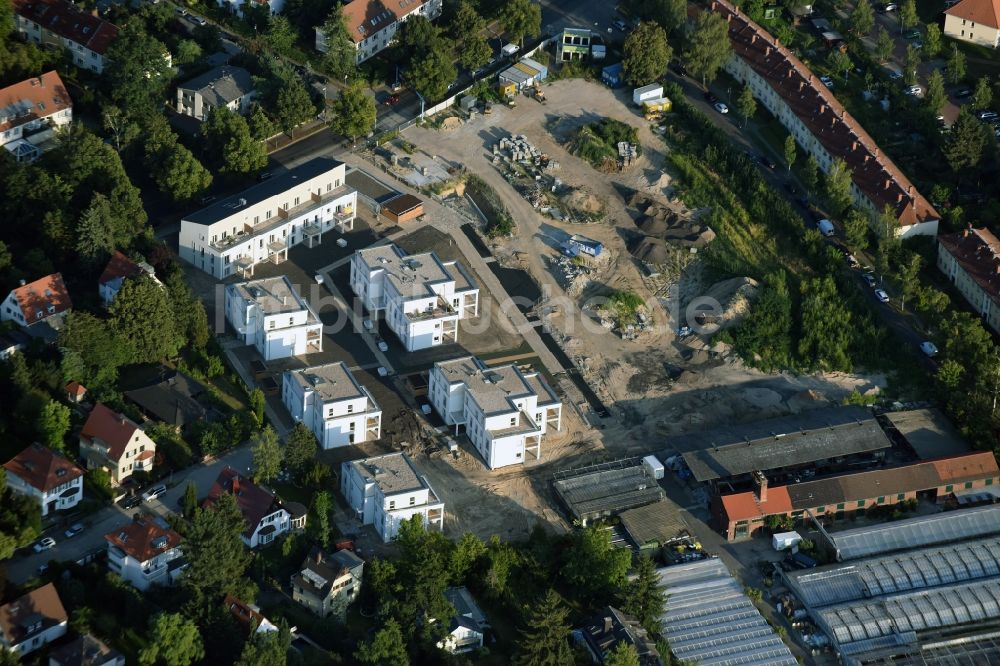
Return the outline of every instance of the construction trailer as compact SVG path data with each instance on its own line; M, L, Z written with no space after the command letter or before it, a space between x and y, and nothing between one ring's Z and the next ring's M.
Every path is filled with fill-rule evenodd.
M563 252L568 256L574 257L580 254L585 254L594 257L598 257L603 250L603 246L600 242L578 234L574 234L563 243Z
M663 98L663 94L664 90L662 85L658 84L651 84L633 90L633 103L637 106L641 107L644 102L657 99Z
M602 82L612 88L620 87L624 83L623 74L623 66L621 62L603 67L601 76Z

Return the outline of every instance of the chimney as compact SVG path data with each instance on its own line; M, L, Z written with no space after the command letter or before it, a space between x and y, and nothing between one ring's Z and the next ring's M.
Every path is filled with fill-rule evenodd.
M19 286L23 287L24 286L26 285L26 280L22 278L22 279L19 280Z
M607 634L612 631L613 623L612 617L608 616L605 616L604 621L604 630Z
M755 470L753 473L753 481L757 497L760 504L766 503L767 499L768 481L766 476L760 470Z
M874 151L874 155L876 159L879 158L880 152L880 150L877 146Z
M751 37L751 44L753 44L756 42L757 38L757 34L755 32Z
M321 549L317 548L315 554L315 563L317 564L321 564L323 560L323 556L322 551Z
M967 228L963 230L962 234L963 238L967 238L969 235L969 228Z
M914 198L914 188L911 184L907 189L907 193L910 198Z
M885 181L884 189L888 190L891 186L892 182L892 180L888 178Z
M864 164L867 164L870 159L870 155L866 153L864 156Z
M897 203L901 203L904 197L904 196L902 192L900 192L897 196Z
M800 93L803 89L805 85L805 83L804 81L800 81L799 84L799 91ZM790 71L790 75L791 77L791 73Z
M1000 275L1000 263L997 263L996 267L995 268L997 274Z

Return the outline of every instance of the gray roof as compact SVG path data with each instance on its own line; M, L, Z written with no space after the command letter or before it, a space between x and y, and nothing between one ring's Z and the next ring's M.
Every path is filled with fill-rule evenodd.
M391 495L429 487L417 471L409 457L404 453L393 453L350 462L355 469L366 481L373 482L381 489L384 495Z
M641 666L664 666L654 641L636 619L611 606L606 606L600 613L592 617L579 630L593 653L598 657L598 663L604 663L607 656L618 644L623 643L635 647Z
M317 157L286 172L272 177L239 193L225 198L207 207L186 215L183 220L198 224L209 225L232 216L236 211L254 205L286 191L295 185L328 172L344 164L330 157Z
M517 411L512 401L532 395L535 391L515 364L488 368L480 359L471 356L436 363L435 367L439 370L450 384L464 383L469 394L487 415Z
M224 65L212 69L199 76L179 85L179 89L193 91L201 95L206 103L214 107L224 106L254 91L252 78L249 72L243 68Z
M688 526L681 516L682 508L667 497L654 503L624 511L619 516L622 526L627 534L639 548L649 544L654 544L661 546L688 534Z
M444 262L433 252L427 252L411 255L395 244L373 246L358 250L357 254L370 271L383 270L387 279L405 300L429 298L434 295L429 285L450 282L455 282L455 292L462 292L476 288L472 280L457 262Z
M359 194L376 203L385 203L401 195L401 193L365 172L352 167L346 172L345 179L346 184L358 191Z
M461 587L452 587L448 588L443 592L446 599L455 609L456 613L456 617L465 618L472 621L475 629L480 631L486 622L485 616L467 588L463 586Z
M193 378L175 371L173 374L149 385L124 392L125 397L145 412L160 420L175 426L183 426L207 417L207 410L201 398L205 388Z
M559 474L554 483L556 493L575 519L588 519L617 514L623 511L655 502L663 498L665 494L640 459L627 459L592 466L584 469L572 470Z
M364 561L348 550L338 551L331 555L326 553L318 546L314 546L302 564L299 571L292 576L292 582L304 591L321 598L326 597L330 592L333 584L346 573L360 580L363 572Z
M358 382L344 362L333 362L325 365L287 371L302 388L315 391L324 402L346 400L368 397L372 404L372 408L378 410L377 405L365 389Z
M248 302L256 304L265 315L271 315L295 312L309 309L307 304L297 293L287 276L279 276L259 279L231 285L227 288L232 290Z
M883 415L887 422L901 434L921 459L930 459L963 453L970 450L969 445L942 413L936 409L921 409L908 411L890 412Z
M853 406L815 409L799 414L684 434L668 438L668 451L680 451L696 480L703 481L747 474L755 470L768 470L803 464L836 457L876 451L890 447L890 442L869 409Z

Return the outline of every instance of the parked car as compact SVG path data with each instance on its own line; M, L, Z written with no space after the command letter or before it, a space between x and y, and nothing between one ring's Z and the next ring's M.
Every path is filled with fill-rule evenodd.
M206 19L202 17L198 16L192 16L191 20L195 23L200 26L204 26L208 23Z
M997 112L990 110L982 110L977 112L977 116L980 120L985 121L993 120L998 118Z
M36 572L36 576L43 576L48 572L49 568L49 563L43 563L37 567Z
M35 553L40 553L48 550L56 546L56 541L51 537L44 537L34 544L32 548Z
M65 538L71 538L85 530L84 525L80 523L76 523L71 526L65 531Z
M953 94L955 98L960 99L969 98L972 94L972 90L968 86L964 86L955 90Z
M877 6L877 10L881 13L887 13L898 10L898 4L889 2L891 3L883 3Z
M269 171L265 171L258 174L257 179L260 182L267 180L271 178L273 174Z
M704 99L711 104L715 104L718 100L711 91L705 91L703 94Z
M918 29L914 28L906 32L904 36L906 40L915 40L920 39L921 35L920 31Z
M824 75L825 76L820 76L820 80L827 88L833 89L834 83L832 78Z
M875 294L879 301L883 303L888 303L890 299L888 293L881 289L876 289Z
M920 344L921 351L929 357L932 357L938 354L938 349L934 343L929 341L925 341Z
M401 100L398 94L392 94L387 97L383 103L386 106L392 106L396 104Z
M181 7L177 7L175 11L179 16L183 17L188 15L188 11L185 8Z
M869 287L874 288L876 287L876 280L873 274L869 273L864 273L863 277Z
M915 84L906 88L905 92L908 95L916 97L920 96L924 92L921 86Z
M346 248L348 244L347 240L343 238L339 238L335 241L337 246L342 248Z
M127 510L132 509L138 506L142 503L142 497L138 495L129 495L122 499L119 503L122 508Z
M622 20L617 20L612 23L613 27L622 32L626 31L627 27L626 23Z
M721 114L728 114L729 110L727 105L721 102L716 102L712 105L714 109Z
M167 489L165 485L161 484L148 488L142 495L142 500L145 502L150 502L166 493Z
M680 76L687 76L687 72L686 68L681 62L675 62L670 65L670 69Z
M382 352L388 352L389 348L388 344L383 340L378 340L377 344L377 348Z

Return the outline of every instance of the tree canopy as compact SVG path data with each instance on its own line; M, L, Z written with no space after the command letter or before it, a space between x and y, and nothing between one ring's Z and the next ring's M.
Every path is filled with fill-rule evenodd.
M529 609L518 642L518 653L514 660L515 666L573 666L574 660L568 639L571 628L568 619L568 610L563 604L559 596L553 589L549 588L544 594L537 605Z
M236 589L249 563L249 556L245 548L242 535L247 525L233 495L224 492L211 508L197 510L184 541L184 552L189 564L181 579L183 586L191 596L191 610L198 616L204 616L210 607L227 593Z
M128 340L132 353L130 361L134 363L151 363L167 358L175 357L184 341L175 326L174 314L164 287L150 276L144 274L137 278L125 280L109 310L109 321L111 328L120 340Z
M153 617L150 624L149 643L140 653L140 663L144 666L152 666L156 664L164 664L168 666L186 666L204 657L204 649L200 633L194 622L178 613L160 613Z
M342 6L335 6L323 24L321 29L326 39L327 51L323 56L322 65L329 74L338 79L343 79L355 73L356 67L357 49L349 34Z
M532 38L537 37L541 31L541 9L540 5L530 0L506 0L499 17L501 25L506 32L511 41L520 43L526 36Z
M672 54L665 30L658 24L651 22L643 22L640 26L630 33L626 39L624 45L623 71L628 82L634 86L643 86L655 81L665 73Z
M731 52L731 45L728 34L728 24L719 13L703 11L688 25L686 46L683 57L688 69L695 75L701 78L703 82L714 80L718 71L725 63Z
M353 86L342 91L339 97L331 106L333 117L331 124L333 130L342 135L349 137L354 141L357 137L369 134L375 127L377 111L374 98L364 92L360 86Z

